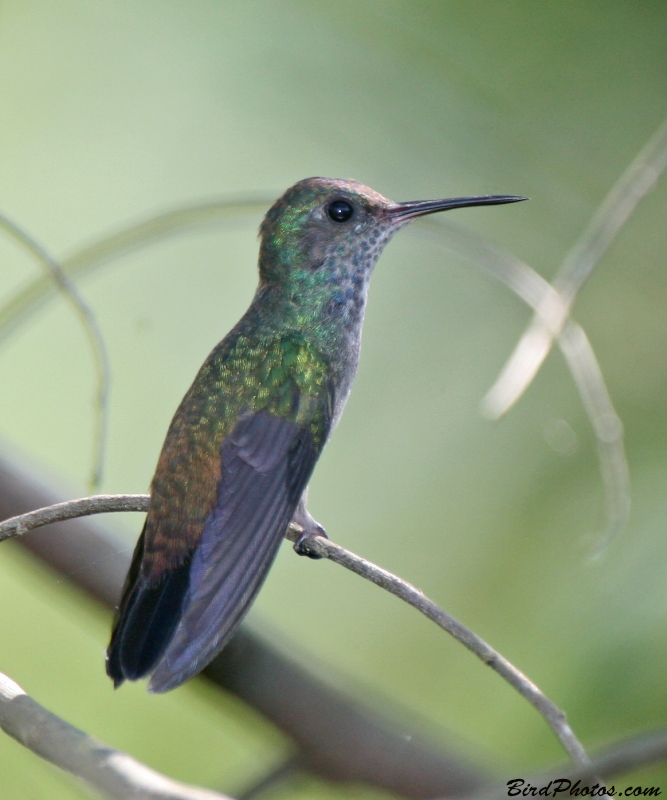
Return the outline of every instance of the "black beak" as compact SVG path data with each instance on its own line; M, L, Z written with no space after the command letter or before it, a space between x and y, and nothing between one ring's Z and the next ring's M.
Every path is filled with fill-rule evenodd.
M520 196L504 195L482 196L454 198L436 200L418 201L399 203L385 209L384 214L392 219L401 220L408 220L420 216L456 208L486 205L498 205L523 201L530 198Z

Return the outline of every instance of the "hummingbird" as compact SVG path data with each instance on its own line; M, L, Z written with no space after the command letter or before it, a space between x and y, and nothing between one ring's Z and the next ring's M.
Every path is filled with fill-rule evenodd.
M509 195L468 197L396 203L356 181L316 177L296 182L268 211L260 227L259 284L248 311L205 360L170 424L151 485L149 509L122 592L107 653L106 671L116 685L150 676L148 690L157 694L173 689L201 671L228 643L259 591L291 521L304 531L294 546L297 553L308 556L307 537L327 534L307 509L307 485L321 451L342 414L357 369L363 321L371 275L384 246L399 229L420 216L456 208L512 203L528 198Z

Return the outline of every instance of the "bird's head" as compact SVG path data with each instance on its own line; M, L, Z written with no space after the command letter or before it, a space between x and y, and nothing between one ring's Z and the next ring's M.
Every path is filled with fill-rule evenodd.
M261 226L260 276L263 282L271 283L289 280L293 276L325 281L333 279L341 269L369 274L386 243L396 231L417 217L458 207L509 203L527 199L519 196L488 196L396 203L356 181L318 177L313 177L298 182L285 192L269 210Z

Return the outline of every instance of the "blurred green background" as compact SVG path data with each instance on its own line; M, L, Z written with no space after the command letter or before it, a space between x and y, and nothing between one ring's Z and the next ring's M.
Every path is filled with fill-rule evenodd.
M296 180L313 174L354 178L397 200L489 193L527 194L531 203L452 212L450 218L521 257L549 278L613 183L667 114L667 4L662 0L467 0L338 0L215 0L4 0L0 4L0 208L60 257L120 227L170 207L216 197L277 196ZM336 541L408 579L498 648L567 711L574 729L590 748L667 722L667 319L666 180L645 199L583 292L574 312L589 334L625 428L634 494L630 527L600 563L586 563L581 542L602 524L602 491L592 435L566 366L555 351L522 401L499 424L483 420L477 409L529 318L528 309L508 291L414 230L399 234L383 255L373 280L359 374L344 417L318 466L311 488L311 509ZM102 666L110 619L9 544L0 548L0 667L42 703L77 726L176 778L233 792L279 761L288 746L279 734L236 703L195 684L155 698L141 684L114 692ZM402 603L332 564L299 559L285 545L250 616L379 696L391 697L439 731L450 731L512 778L564 760L559 744L531 707L459 645ZM78 284L97 315L111 354L113 377L105 492L145 492L172 413L205 356L247 307L256 283L257 215L232 227L208 226L120 258ZM90 468L94 378L88 346L70 309L55 298L0 348L0 434L81 496ZM80 798L88 794L68 778L6 738L0 738L0 795L4 800ZM5 302L40 273L30 257L0 235L0 300ZM283 796L344 797L352 790L309 783L283 791ZM565 456L547 433L564 419L576 438ZM667 772L656 768L627 780L666 787ZM132 547L141 519L112 519Z

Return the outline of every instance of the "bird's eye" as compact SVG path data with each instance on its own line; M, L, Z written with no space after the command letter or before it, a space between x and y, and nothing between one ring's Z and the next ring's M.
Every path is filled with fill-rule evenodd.
M339 223L345 222L352 217L354 210L351 204L344 200L334 200L328 207L328 214L333 221Z

